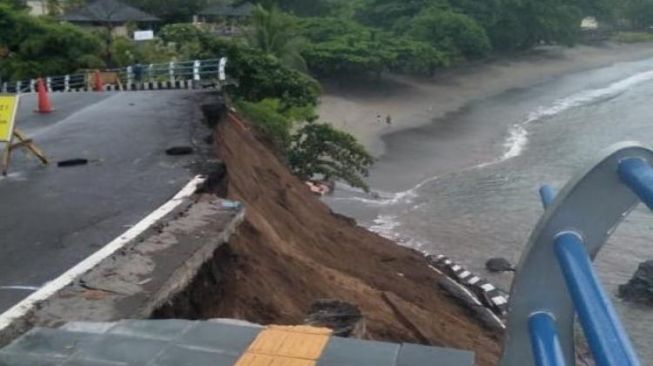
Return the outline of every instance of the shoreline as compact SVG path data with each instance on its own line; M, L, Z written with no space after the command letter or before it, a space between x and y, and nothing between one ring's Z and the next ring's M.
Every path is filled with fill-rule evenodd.
M607 43L599 46L582 45L572 48L554 46L538 48L510 58L501 57L488 61L465 65L442 71L433 77L420 78L408 76L386 75L376 81L326 81L323 86L324 90L318 109L320 119L353 135L377 158L385 154L384 136L406 130L425 126L460 111L470 104L514 89L533 87L565 75L610 66L617 63L637 61L653 57L653 43L627 44ZM386 123L389 116L391 124Z

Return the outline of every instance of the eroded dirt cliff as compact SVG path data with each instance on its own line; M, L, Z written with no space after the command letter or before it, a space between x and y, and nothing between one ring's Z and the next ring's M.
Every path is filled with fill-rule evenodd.
M223 188L229 198L244 203L246 210L246 220L229 244L230 260L222 261L219 301L203 316L240 318L259 323L293 324L302 323L312 303L319 298L341 299L358 305L363 312L369 337L378 340L405 341L472 350L476 352L478 365L495 365L499 354L499 336L481 327L437 286L438 274L429 269L422 255L409 249L401 247L358 226L352 220L332 213L328 207L309 192L305 185L291 174L275 155L251 130L248 124L232 112L216 126L216 150L228 169Z

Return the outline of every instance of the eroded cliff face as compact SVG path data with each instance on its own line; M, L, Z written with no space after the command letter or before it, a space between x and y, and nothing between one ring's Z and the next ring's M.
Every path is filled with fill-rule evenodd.
M312 303L321 298L338 299L357 304L363 312L369 337L378 340L405 341L471 350L476 352L478 365L496 365L500 350L498 336L478 325L465 311L437 287L438 274L430 270L421 254L399 246L356 225L352 220L332 213L326 205L310 193L306 186L289 172L270 149L256 137L247 124L234 113L229 113L216 127L216 148L227 169L222 191L231 199L242 202L246 209L246 219L228 245L229 260L221 260L219 299L201 316L239 318L259 323L293 324L302 323Z

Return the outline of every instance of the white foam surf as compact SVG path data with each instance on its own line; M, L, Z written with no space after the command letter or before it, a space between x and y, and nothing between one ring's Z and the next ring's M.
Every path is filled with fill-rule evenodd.
M395 242L400 245L407 247L426 253L425 250L426 244L413 238L407 237L400 234L398 229L400 225L399 218L398 216L390 215L379 215L367 229L377 234L382 237Z
M653 71L646 71L613 83L603 88L585 90L557 100L547 106L540 107L528 114L524 120L510 127L503 145L503 153L498 159L477 165L468 169L478 169L506 161L521 156L529 144L529 136L528 125L534 122L541 121L572 109L615 97L636 85L653 80ZM362 203L369 206L381 207L412 203L418 195L418 191L426 185L438 179L438 177L432 177L424 180L415 186L407 190L394 193L378 191L373 195L368 194L361 190L344 184L338 184L338 190L349 192L355 196L330 198L334 201L353 201Z
M438 179L438 177L430 177L422 181L415 186L407 190L394 193L380 191L376 191L372 194L367 194L361 190L349 186L345 184L338 184L337 186L339 190L347 191L361 195L365 194L365 196L341 197L332 198L331 201L354 201L363 203L372 206L391 206L401 204L411 204L418 195L418 190L430 183Z
M504 144L504 152L501 158L495 163L505 161L520 156L528 145L529 139L529 133L527 129L528 124L558 115L571 109L583 106L614 97L639 84L653 80L653 71L646 71L634 75L611 84L604 88L592 89L583 91L564 98L559 99L549 106L543 106L530 113L524 121L514 125L509 129L507 138ZM481 166L487 166L487 163Z

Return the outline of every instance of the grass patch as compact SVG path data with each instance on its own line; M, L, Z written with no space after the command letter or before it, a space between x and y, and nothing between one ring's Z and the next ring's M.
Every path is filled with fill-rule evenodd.
M653 33L643 32L619 32L614 35L613 39L618 42L625 43L638 43L653 42Z

